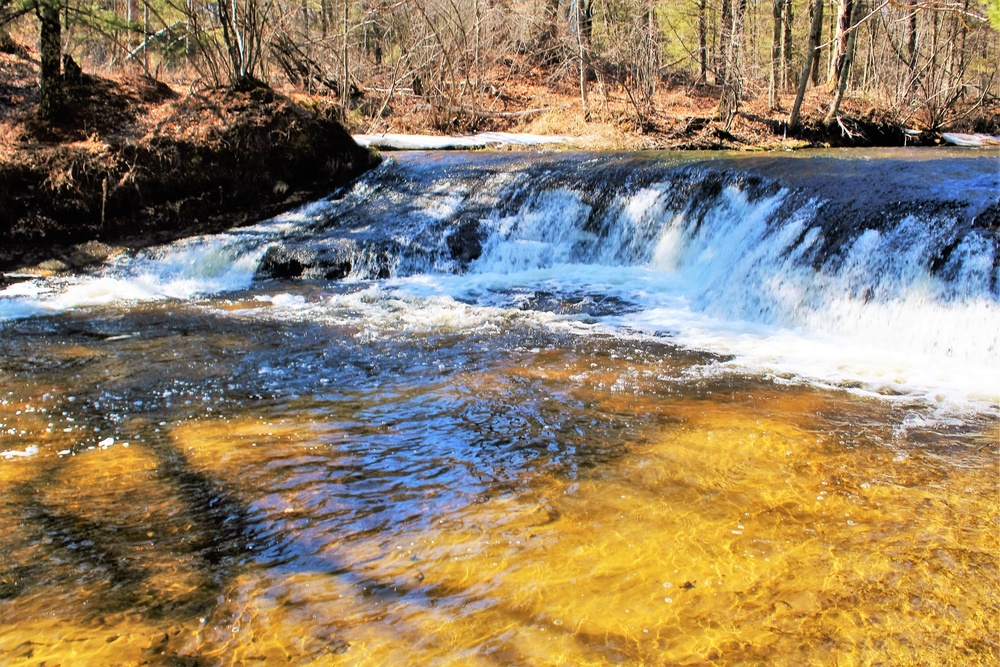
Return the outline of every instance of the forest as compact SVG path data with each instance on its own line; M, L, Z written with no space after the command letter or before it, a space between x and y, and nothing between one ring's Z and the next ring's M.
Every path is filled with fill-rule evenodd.
M99 74L139 73L196 91L224 86L247 89L261 84L323 97L351 129L368 131L429 130L450 132L509 126L554 110L568 110L586 120L606 119L642 134L667 125L675 98L698 99L703 113L686 117L687 126L712 121L720 132L728 132L739 115L775 118L774 130L794 134L804 117L850 136L853 128L840 116L846 99L862 114L906 128L934 131L950 128L997 133L1000 2L965 0L509 0L0 0L0 51L38 47L40 85L39 115L54 118L61 112L63 83L81 69Z

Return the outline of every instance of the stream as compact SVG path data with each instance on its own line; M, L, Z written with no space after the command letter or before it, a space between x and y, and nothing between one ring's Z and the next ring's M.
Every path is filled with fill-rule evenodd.
M104 265L78 275L15 279L0 290L0 664L9 665L996 665L1000 649L1000 152L939 149L895 149L800 154L420 152L396 153L350 187L259 225L114 256Z

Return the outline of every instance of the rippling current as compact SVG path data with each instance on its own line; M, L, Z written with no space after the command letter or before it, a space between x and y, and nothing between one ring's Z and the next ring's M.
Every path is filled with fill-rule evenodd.
M15 280L0 293L0 663L12 665L872 665L994 665L1000 658L1000 155L901 150L882 154L830 153L813 157L598 154L400 154L344 191L257 226L113 258L87 274Z

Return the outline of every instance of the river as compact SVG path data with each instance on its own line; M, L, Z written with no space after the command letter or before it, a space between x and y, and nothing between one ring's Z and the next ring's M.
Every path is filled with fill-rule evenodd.
M0 664L62 665L995 665L1000 652L1000 153L918 149L755 156L721 154L397 153L348 189L256 226L114 257L81 275L13 280L0 294Z

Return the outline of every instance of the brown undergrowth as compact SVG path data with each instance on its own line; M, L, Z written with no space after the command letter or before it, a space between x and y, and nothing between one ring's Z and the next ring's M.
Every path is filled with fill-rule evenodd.
M803 102L800 128L793 132L786 127L795 91L780 94L777 109L769 107L765 90L748 90L732 126L727 132L716 116L720 92L718 86L694 81L681 74L666 77L659 86L641 123L635 106L621 83L599 76L589 85L587 118L585 122L577 77L571 72L554 73L523 58L506 70L485 73L480 86L485 92L476 99L470 94L443 113L441 100L414 94L410 89L366 90L347 120L354 131L367 133L448 134L483 131L509 131L573 137L572 147L587 149L782 150L816 147L851 147L931 145L941 142L937 132L903 133L903 129L922 130L920 119L904 117L882 101L846 97L836 120L828 126L822 122L834 95L823 85L809 90ZM1000 108L971 104L968 113L959 119L952 131L1000 133Z
M245 92L215 90L182 96L165 84L144 77L128 76L112 79L88 76L68 88L67 114L59 124L38 122L33 112L37 96L34 62L20 55L0 54L0 233L5 241L0 250L0 268L7 269L61 255L71 266L77 254L66 252L72 245L88 241L140 246L259 220L295 204L314 191L328 192L374 164L378 158L358 147L339 123L265 87Z

